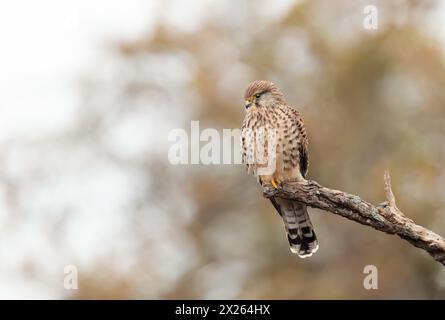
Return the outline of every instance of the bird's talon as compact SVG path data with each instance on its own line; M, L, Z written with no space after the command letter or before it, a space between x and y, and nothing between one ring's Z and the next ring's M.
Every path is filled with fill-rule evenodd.
M276 190L281 183L281 181L274 179L273 180L272 178L271 183Z

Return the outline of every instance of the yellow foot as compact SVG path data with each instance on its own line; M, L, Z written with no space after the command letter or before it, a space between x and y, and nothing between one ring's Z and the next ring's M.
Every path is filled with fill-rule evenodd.
M271 183L276 190L281 183L281 181L277 179L273 178L271 181Z

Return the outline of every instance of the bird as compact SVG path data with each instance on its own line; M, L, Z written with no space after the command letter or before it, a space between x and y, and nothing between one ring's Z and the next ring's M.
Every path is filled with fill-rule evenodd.
M288 105L282 92L274 83L264 80L255 80L249 84L245 91L244 96L245 117L241 129L241 141L242 163L246 165L248 174L252 174L256 176L260 184L270 184L275 188L279 188L283 183L304 181L308 171L308 138L300 111ZM311 257L319 248L318 241L305 204L297 201L276 197L269 199L283 221L291 252L302 258Z

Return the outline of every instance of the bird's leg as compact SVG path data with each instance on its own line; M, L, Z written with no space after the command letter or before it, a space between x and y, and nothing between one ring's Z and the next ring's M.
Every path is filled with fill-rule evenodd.
M278 187L281 183L282 182L278 179L273 178L271 181L271 183L276 190Z

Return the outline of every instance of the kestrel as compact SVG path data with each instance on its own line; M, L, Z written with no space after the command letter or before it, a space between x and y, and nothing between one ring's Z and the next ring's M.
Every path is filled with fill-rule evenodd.
M270 183L277 189L282 182L299 181L304 181L308 170L308 140L303 121L298 111L288 105L280 89L270 81L253 81L247 88L245 92L245 104L246 114L243 122L241 138L242 156L243 163L247 165L247 171L257 176L260 184ZM306 208L305 203L275 197L270 200L283 220L291 252L295 253L302 258L309 257L318 250L318 242Z

